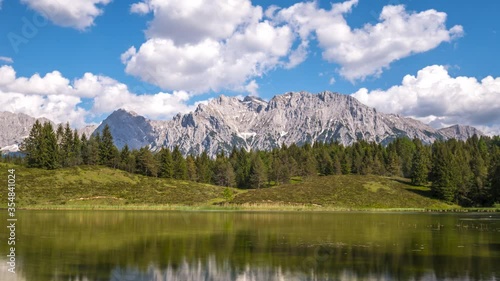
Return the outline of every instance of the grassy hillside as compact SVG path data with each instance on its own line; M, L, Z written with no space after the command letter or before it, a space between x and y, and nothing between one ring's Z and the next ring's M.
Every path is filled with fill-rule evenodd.
M160 205L168 204L189 205L211 204L222 201L224 188L219 186L183 181L146 177L100 166L84 166L60 169L51 171L38 169L32 169L0 163L0 175L6 179L7 167L16 169L17 185L16 189L18 206L22 207L35 206L40 207L54 205ZM6 194L2 193L2 202L8 202L5 198Z
M231 188L232 196L224 193L227 188L193 182L146 177L100 166L84 166L60 169L51 171L38 169L32 169L0 163L0 176L6 180L7 168L16 168L17 184L16 192L18 207L39 208L49 208L55 206L73 208L99 206L114 206L126 208L141 206L164 206L168 205L199 206L211 206L229 203L234 208L279 209L301 206L305 208L332 209L399 208L415 208L438 209L459 208L455 205L449 205L430 198L429 188L416 188L401 180L375 176L362 176L350 175L317 177L282 186L246 191ZM1 195L2 207L7 201L5 191Z
M243 203L266 204L302 204L326 207L351 208L426 208L439 209L456 208L459 206L453 205L449 205L437 200L430 198L430 192L429 188L423 187L415 187L402 180L370 175L365 176L353 175L340 175L338 176L328 176L311 178L299 183L284 185L272 188L256 190L236 196L232 203L245 204Z

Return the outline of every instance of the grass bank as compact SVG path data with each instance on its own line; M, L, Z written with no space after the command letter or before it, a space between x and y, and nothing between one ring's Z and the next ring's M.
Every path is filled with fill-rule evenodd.
M485 208L465 209L431 198L429 188L412 186L406 180L374 176L343 175L337 176L315 177L275 187L252 190L227 189L223 187L186 181L146 177L100 166L84 166L60 169L51 171L27 168L8 164L0 163L0 176L6 180L8 168L16 168L16 200L18 208L27 209L80 210L161 210L186 211L367 211L499 211L499 208ZM7 201L7 192L1 192L1 206L5 208Z

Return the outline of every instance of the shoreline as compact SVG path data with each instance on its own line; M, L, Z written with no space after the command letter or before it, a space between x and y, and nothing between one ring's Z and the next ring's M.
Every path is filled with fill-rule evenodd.
M480 208L385 208L355 208L327 206L323 207L303 205L272 205L255 204L251 205L221 205L217 206L211 205L118 205L37 205L22 207L18 207L17 210L42 211L46 210L63 211L81 210L114 211L170 211L193 212L207 212L211 211L230 212L333 212L362 212L385 213L395 212L422 213L496 213L500 212L500 207ZM0 208L2 211L8 208Z

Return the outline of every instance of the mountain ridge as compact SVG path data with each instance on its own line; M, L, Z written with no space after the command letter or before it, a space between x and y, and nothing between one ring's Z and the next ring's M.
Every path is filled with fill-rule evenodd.
M313 94L306 92L291 92L275 96L267 102L259 98L248 96L241 100L235 97L220 96L200 105L192 112L184 114L178 114L170 120L164 121L144 119L148 126L136 126L123 130L124 122L115 122L117 118L111 118L113 112L95 131L101 132L106 124L110 126L112 135L120 140L128 140L128 142L117 141L118 146L128 144L132 149L148 145L153 151L163 147L173 148L178 145L183 154L198 154L204 151L213 156L221 152L229 152L234 146L238 148L268 150L283 144L289 145L293 143L300 145L305 143L337 141L347 146L359 140L373 141L378 143L387 144L399 137L419 138L427 144L439 139L459 138L463 140L474 134L483 135L480 131L472 127L459 125L460 131L453 127L437 129L414 119L394 114L385 114L363 104L351 96L326 91L318 94ZM127 114L127 110L121 109L119 114ZM139 118L131 113L129 118ZM129 139L132 130L135 136Z
M284 144L289 145L293 143L300 145L307 143L336 141L347 146L359 140L372 141L386 145L398 137L418 138L426 143L453 138L464 140L475 134L484 134L472 126L456 125L440 129L436 129L415 119L395 114L385 114L363 104L353 97L332 92L325 91L317 94L306 92L290 92L275 96L268 101L256 97L248 96L242 99L222 95L198 106L194 111L184 114L177 114L170 120L152 120L131 111L121 108L114 111L98 126L88 126L78 130L87 134L102 132L104 126L109 125L116 145L121 148L126 144L134 150L147 145L154 151L164 147L172 149L177 145L183 154L199 154L205 150L211 157L221 152L229 152L234 146L238 148L268 150ZM18 144L28 135L32 124L28 129L24 126L23 134L5 141L4 130L0 129L0 148ZM4 123L0 112L0 124ZM19 115L21 119L27 118L23 115ZM34 117L30 122L34 123Z

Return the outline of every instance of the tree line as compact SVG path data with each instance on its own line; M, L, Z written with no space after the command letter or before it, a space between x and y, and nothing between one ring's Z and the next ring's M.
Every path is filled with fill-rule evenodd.
M288 183L294 177L305 177L342 174L375 175L409 178L415 186L429 186L436 198L465 206L487 206L500 201L500 137L479 137L475 135L466 141L452 139L445 141L437 141L430 145L423 144L419 139L398 138L386 146L379 144L359 141L350 146L344 146L336 142L283 146L267 151L247 151L243 148L233 148L229 154L221 153L212 158L205 152L198 155L189 155L185 157L177 146L172 150L164 147L154 153L147 147L132 150L126 145L120 150L115 146L109 127L105 126L102 133L96 132L88 137L84 134L80 137L76 130L72 131L68 124L64 127L60 124L55 131L51 124L36 122L20 150L26 155L20 160L29 167L48 169L54 169L79 165L102 165L148 176L193 181L246 189L253 188L261 188Z

